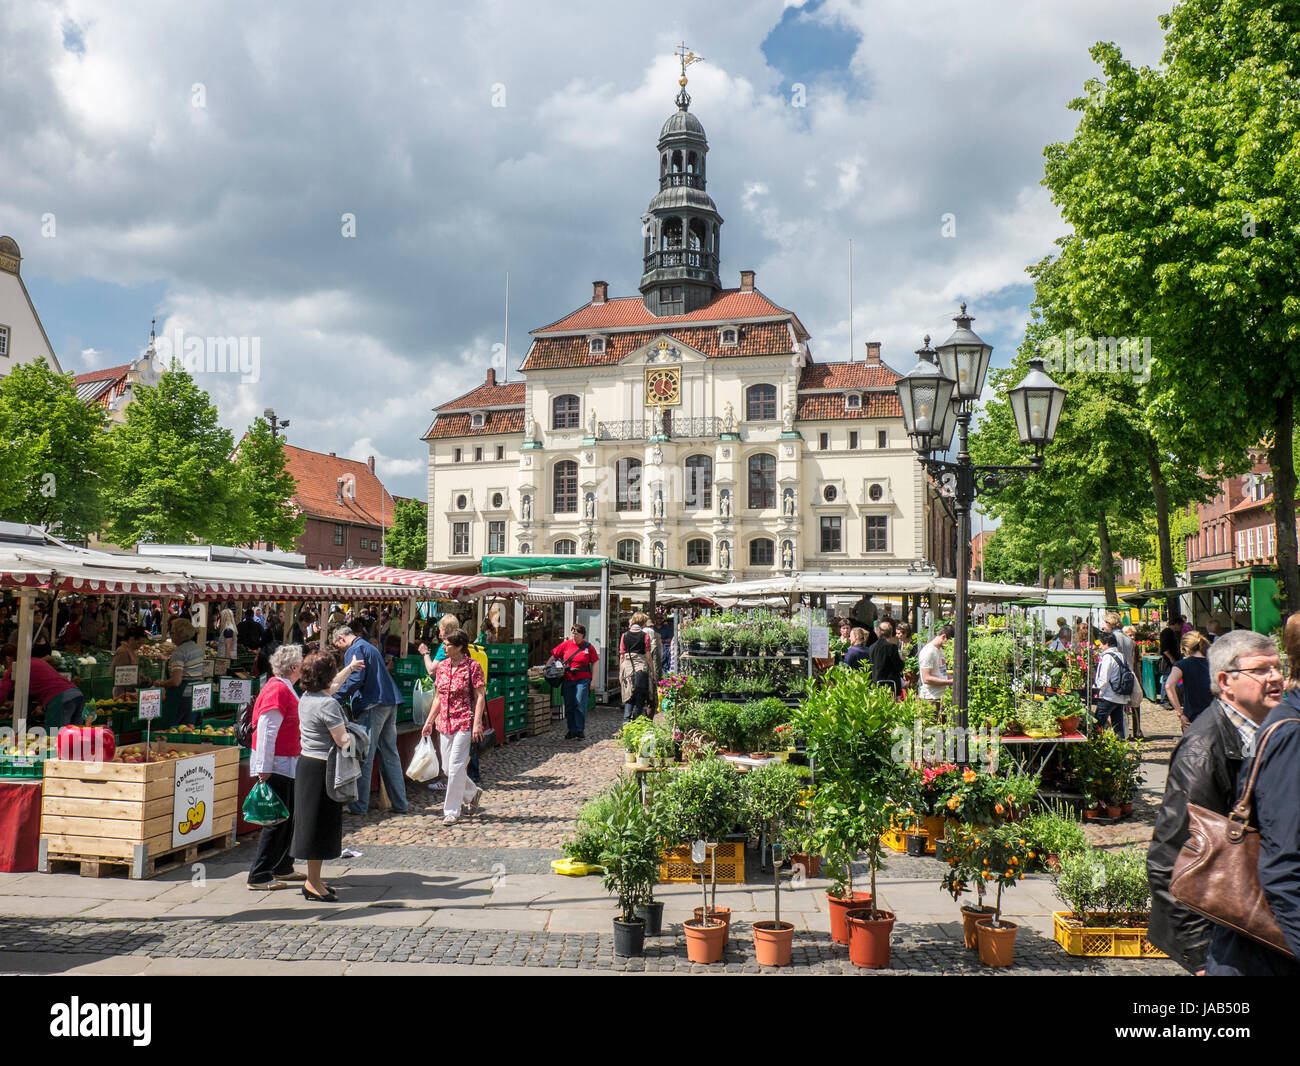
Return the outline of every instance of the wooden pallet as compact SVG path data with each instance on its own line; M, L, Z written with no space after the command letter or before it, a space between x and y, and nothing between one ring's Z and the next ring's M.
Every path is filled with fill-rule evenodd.
M38 871L48 873L74 872L86 877L125 876L133 880L145 879L211 858L237 846L235 825L231 825L226 831L196 844L190 844L156 855L149 855L147 845L137 845L137 854L129 858L56 854L48 851L48 839L41 838Z

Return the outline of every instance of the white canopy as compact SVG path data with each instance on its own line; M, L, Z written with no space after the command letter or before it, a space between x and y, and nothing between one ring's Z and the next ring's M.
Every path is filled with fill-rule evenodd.
M924 573L809 574L797 573L793 575L716 585L700 585L691 589L691 596L706 597L720 602L777 596L787 598L806 594L819 595L922 595L955 596L957 580ZM1022 599L1041 599L1047 590L1035 587L971 581L968 585L968 594L971 600L1007 602Z

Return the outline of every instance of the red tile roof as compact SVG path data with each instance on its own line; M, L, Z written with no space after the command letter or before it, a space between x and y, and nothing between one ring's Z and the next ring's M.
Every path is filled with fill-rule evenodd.
M390 528L394 523L394 501L367 463L311 451L285 444L286 469L297 480L297 490L294 495L297 506L309 517L335 521L365 524L377 527L382 523ZM355 479L355 499L344 498L343 504L339 504L337 478L349 475Z
M868 392L863 395L863 405L861 409L846 409L845 398L842 394L823 393L799 394L796 414L796 420L857 419L880 418L898 418L902 416L901 404L896 392Z
M131 363L74 376L74 386L78 397L86 405L96 405L107 408L113 400L122 395L125 389L127 375L131 368Z
M884 364L850 362L846 363L814 363L804 367L800 377L799 389L859 389L892 386L901 376Z
M76 375L74 380L77 385L90 382L115 380L125 376L130 371L132 363Z
M592 303L579 308L556 322L532 331L534 335L585 330L595 330L704 321L743 321L747 319L784 316L792 316L791 312L774 304L758 290L743 292L737 290L723 290L707 305L685 315L657 317L645 308L642 296L609 299L603 304Z
M438 414L423 440L520 433L524 433L524 414L522 407L517 409L485 411L484 427L474 429L471 424L471 415L467 413Z
M1270 493L1260 500L1246 499L1229 509L1228 514L1236 514L1259 508L1271 506L1273 502L1273 494Z
M487 407L522 406L525 401L525 382L517 382L502 384L484 384L459 397L438 406L437 411L479 409Z
M718 327L661 327L642 331L615 333L609 336L603 354L589 355L587 336L537 336L522 367L524 371L568 367L612 365L659 336L667 335L710 358L779 354L788 354L793 350L787 320L738 325L738 343L733 346L721 347Z

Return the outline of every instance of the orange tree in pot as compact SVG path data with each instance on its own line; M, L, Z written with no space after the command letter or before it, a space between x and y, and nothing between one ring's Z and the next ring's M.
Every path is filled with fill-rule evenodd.
M766 839L772 850L774 893L774 921L754 922L753 929L757 957L760 965L786 966L790 962L794 928L793 924L781 921L780 910L781 863L788 826L801 812L803 792L807 783L808 769L786 763L775 763L757 767L744 776L743 805L746 824L751 832Z
M1026 837L1024 828L1010 822L993 826L961 826L957 831L952 845L956 861L944 879L943 886L957 898L972 882L983 893L996 887L993 909L989 917L975 918L975 928L981 963L993 966L1010 966L1013 960L1015 939L1019 926L1001 919L1002 891L1018 884L1025 876L1025 868L1037 858L1031 840Z
M840 666L829 671L791 716L792 729L804 739L815 770L815 786L808 801L809 821L801 835L803 850L820 853L832 865L835 880L828 894L832 936L838 943L848 943L847 910L864 906L875 920L876 874L882 859L881 839L901 798L910 794L915 775L909 763L911 752L910 729L920 713L915 698L899 702L889 688L873 684L868 671L853 671ZM871 878L869 894L854 891L852 862L864 853L868 860Z

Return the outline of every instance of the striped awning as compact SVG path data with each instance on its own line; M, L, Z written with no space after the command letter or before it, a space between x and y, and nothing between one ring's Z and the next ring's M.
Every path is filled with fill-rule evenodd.
M505 578L480 575L456 575L423 571L413 571L390 567L374 566L321 571L325 575L352 581L370 582L428 591L430 599L443 599L465 601L483 598L512 598L526 595L529 588L525 584Z

